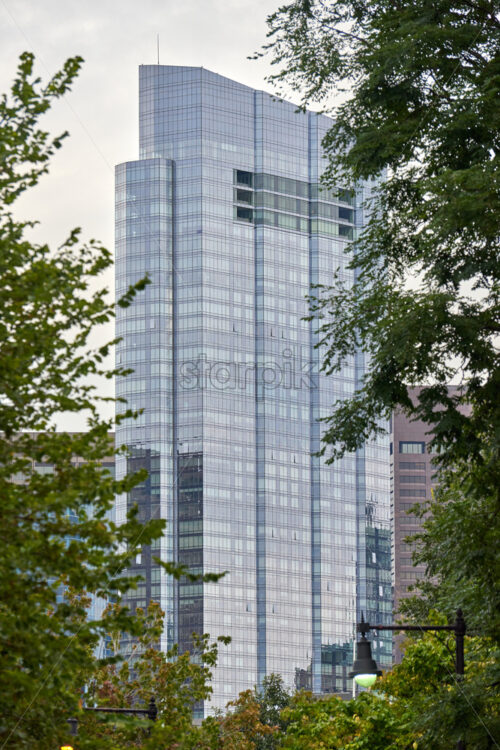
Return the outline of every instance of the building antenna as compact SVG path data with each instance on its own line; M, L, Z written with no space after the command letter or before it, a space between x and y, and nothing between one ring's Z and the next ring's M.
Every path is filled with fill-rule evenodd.
M160 62L160 56L159 37L159 32L157 35L157 63L159 66Z

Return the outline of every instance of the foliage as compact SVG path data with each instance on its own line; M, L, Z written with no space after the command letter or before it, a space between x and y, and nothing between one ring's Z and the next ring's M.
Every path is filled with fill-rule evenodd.
M460 739L465 741L465 746L483 750L494 747L494 740L500 729L500 717L498 693L494 686L499 676L498 648L491 639L474 637L465 639L465 655L466 673L464 682L457 681L455 670L455 645L453 635L446 634L426 633L423 637L417 636L409 641L402 663L396 666L377 683L377 690L387 696L400 715L403 727L418 743L418 747L427 750L446 750ZM445 624L445 618L430 612L431 624Z
M330 164L323 179L331 185L358 184L363 178L378 181L369 210L368 226L350 248L357 278L350 287L339 272L332 288L321 290L312 310L320 319L325 372L335 372L361 348L370 358L370 370L351 400L336 402L333 414L326 419L326 442L331 444L332 458L362 445L369 435L380 430L380 417L388 418L396 406L433 426L435 444L445 465L461 459L473 466L485 466L489 488L498 487L498 351L494 343L499 331L498 238L500 234L499 148L500 104L500 25L497 2L486 0L401 0L304 0L283 6L268 19L270 40L267 47L280 71L271 78L278 84L286 82L303 93L303 104L314 98L327 104L330 96L343 88L346 99L334 109L335 120L323 143ZM409 399L407 385L429 385L418 404ZM446 383L461 382L461 389L450 395ZM472 408L464 413L464 403Z
M254 691L248 690L241 693L237 699L228 704L229 711L219 720L219 729L217 741L214 746L214 750L255 750L262 746L262 741L273 736L278 729L262 721L261 714L261 707Z
M211 750L275 750L286 726L281 716L282 709L290 703L291 696L285 688L281 676L274 674L264 677L261 687L242 692L236 700L228 703L226 712L218 716L206 718L201 727L201 735L206 738L207 746ZM197 748L206 746L198 740Z
M269 41L264 51L271 54L278 73L270 77L279 87L286 83L302 94L302 106L315 99L334 115L334 122L323 143L329 163L323 180L330 186L357 187L366 179L371 187L363 207L368 224L348 249L353 285L338 271L330 287L316 290L310 316L318 320L325 373L338 372L360 349L371 366L352 398L334 403L332 415L325 419L324 453L332 460L363 445L396 408L427 423L438 458L440 487L431 509L415 560L426 564L431 579L420 586L425 597L406 604L405 611L421 622L435 605L449 617L461 606L471 630L482 635L481 649L498 648L499 618L499 455L500 415L498 393L500 382L498 349L499 319L498 239L500 235L500 7L495 0L301 0L284 5L269 17ZM431 748L445 747L444 730L456 736L459 725L471 732L472 747L488 747L489 736L477 720L488 707L476 708L478 699L498 703L498 682L489 666L468 677L459 692L450 685L434 692L420 712L422 733ZM425 385L418 402L410 400L408 386ZM341 104L331 104L331 96L341 92Z
M110 252L94 241L79 245L80 230L75 228L57 249L29 242L29 231L36 222L18 220L12 212L12 204L48 171L50 160L68 133L53 138L38 126L40 118L72 85L83 59L71 57L45 86L34 75L34 56L23 53L10 96L4 95L0 103L0 472L1 513L0 580L0 747L52 748L68 734L67 718L76 713L83 684L109 671L109 700L117 700L118 683L123 682L129 665L105 666L95 674L94 650L100 638L111 632L139 635L145 623L118 604L122 595L137 583L122 574L140 549L163 534L164 519L139 524L135 508L120 526L109 518L116 496L128 492L146 476L143 471L116 481L105 467L106 459L116 453L110 433L114 423L99 418L99 402L115 400L100 396L95 378L129 374L127 369L106 367L105 360L116 340L91 349L90 336L114 317L115 304L107 299L107 288L95 289L100 275L113 264ZM149 664L131 685L131 700L140 699L151 684L168 680L172 689L164 689L162 710L172 723L186 722L190 704L208 691L209 665L215 662L216 650L203 635L199 643L201 664L192 665L188 655L161 654L148 645ZM83 433L57 433L53 423L61 412L87 415L88 430ZM168 574L193 580L217 581L221 574L192 575L184 566L160 561ZM98 620L90 618L91 595L117 602ZM145 278L129 288L117 304L126 308L149 281ZM159 625L150 613L146 638ZM125 409L116 421L137 416ZM132 722L123 718L125 735Z
M163 613L157 604L151 603L146 613L138 609L141 633L129 662L118 664L112 663L101 666L90 684L86 699L88 705L119 708L147 706L151 696L155 696L159 717L154 725L142 718L136 719L108 716L82 711L79 715L78 747L82 750L97 750L104 746L123 750L134 747L188 750L258 750L266 739L277 736L278 727L272 723L271 718L279 723L279 707L287 696L280 677L273 675L266 679L263 693L245 691L235 700L228 704L226 712L210 715L200 724L193 723L192 718L197 703L209 699L212 689L210 685L211 673L216 664L219 643L228 643L230 639L219 636L216 643L210 643L208 634L193 638L193 653L179 654L176 647L165 654L156 648L163 626ZM120 642L120 632L110 632L107 637L111 647L117 652Z
M196 704L200 701L208 699L212 691L210 685L211 671L217 662L218 643L210 643L207 634L194 638L193 653L179 654L177 646L166 653L158 649L158 642L163 629L164 615L158 604L151 602L146 612L139 608L136 613L140 633L129 660L123 662L104 664L96 672L88 686L86 704L104 707L127 708L147 707L151 697L154 696L159 716L153 728L147 719L120 718L84 711L79 716L78 745L83 750L97 750L105 744L107 748L113 742L117 748L137 747L192 748L199 737L200 731L192 722L192 714ZM121 632L112 630L108 635L108 642L116 655L120 646ZM217 642L228 643L229 638L219 637ZM121 608L117 605L109 605L113 611Z
M258 750L274 750L279 739L279 735L285 731L286 725L282 715L283 709L289 705L292 697L291 693L286 689L281 676L277 674L272 673L264 678L260 687L254 690L256 700L259 707L259 718L263 725L274 727L278 730L277 732L264 734L257 739L256 745Z
M363 693L357 698L347 702L334 695L316 697L306 692L299 692L294 697L290 706L283 712L288 725L287 731L279 747L289 750L317 750L317 748L341 748L345 750L402 750L407 747L396 712L388 702L372 693Z
M498 736L500 717L499 707L492 684L498 677L498 649L490 642L478 638L467 640L467 681L458 685L454 672L454 636L426 633L409 639L403 661L378 680L373 690L362 693L352 701L343 701L335 695L317 697L305 692L297 693L283 713L287 730L281 735L278 747L290 750L302 750L322 748L338 748L344 750L447 750L455 745L459 739L465 740L466 747L482 750L494 747L494 737ZM443 624L443 618L434 614L430 616L434 624ZM484 672L489 676L490 687L484 691Z
M113 377L119 370L109 370L103 362L113 342L90 349L89 334L113 318L114 308L104 288L93 291L97 279L112 262L110 253L94 241L82 246L78 244L79 230L73 230L57 249L31 243L27 237L34 222L16 220L11 210L12 204L48 170L50 158L67 134L52 138L37 125L41 116L69 89L81 65L81 58L70 59L45 86L33 74L33 54L23 53L10 96L3 96L0 105L0 486L1 499L0 594L0 743L3 748L16 747L54 748L67 732L66 719L75 710L79 688L94 663L92 653L100 634L110 627L110 618L118 628L135 627L126 612L109 613L102 623L86 619L90 594L118 597L134 583L120 575L139 548L162 534L163 520L140 525L133 512L121 527L108 519L116 494L127 492L143 477L139 475L116 481L101 463L114 452L109 435L112 424L99 418L99 396L88 376ZM59 412L88 414L88 431L83 434L56 433L53 420ZM119 304L128 305L145 280L130 288ZM42 463L53 465L53 474L40 473Z
M470 632L480 633L494 640L500 647L500 548L498 542L500 535L500 524L497 492L488 491L489 482L481 486L482 469L473 469L478 475L477 480L471 477L471 467L459 463L441 475L441 482L429 503L422 504L417 512L422 516L423 532L411 538L417 542L417 550L414 554L414 562L426 565L429 577L416 584L415 589L419 591L419 597L405 600L400 610L418 622L423 622L431 608L451 614L458 603L466 614L467 625Z

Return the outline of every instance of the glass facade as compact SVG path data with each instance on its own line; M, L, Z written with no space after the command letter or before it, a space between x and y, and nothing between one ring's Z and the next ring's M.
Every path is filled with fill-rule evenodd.
M129 496L117 499L118 518L134 502L143 516L167 518L167 532L155 550L144 550L133 569L145 578L131 603L145 605L150 597L160 602L166 614L162 648L176 642L188 649L192 631L231 635L232 643L221 650L211 705L221 706L274 671L288 683L321 692L350 690L347 678L356 621L362 611L374 622L388 622L391 618L389 463L389 438L382 438L331 466L314 454L320 449L321 417L329 413L336 399L350 396L367 367L361 354L334 377L321 374L315 322L304 321L310 284L329 284L337 267L346 283L353 280L345 249L364 219L361 204L371 189L367 183L355 193L328 191L319 184L324 165L320 143L331 121L197 67L140 66L140 159L116 168L116 296L147 273L152 282L130 307L117 309L118 361L135 372L117 383L117 394L143 414L117 426L117 443L130 446L129 467L145 466L150 478ZM218 584L173 583L152 561L154 557L182 561L195 571L229 572ZM376 659L383 664L391 663L391 644L389 636L376 642ZM128 468L122 458L116 471Z

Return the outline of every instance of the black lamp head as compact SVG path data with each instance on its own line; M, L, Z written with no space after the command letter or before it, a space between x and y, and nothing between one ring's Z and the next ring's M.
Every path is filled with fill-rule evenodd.
M349 678L355 678L356 682L361 685L367 687L371 686L375 681L377 676L379 676L383 673L378 669L376 661L372 658L371 647L371 642L367 640L363 632L361 640L357 641L356 654L356 658L354 662L352 671L348 675Z

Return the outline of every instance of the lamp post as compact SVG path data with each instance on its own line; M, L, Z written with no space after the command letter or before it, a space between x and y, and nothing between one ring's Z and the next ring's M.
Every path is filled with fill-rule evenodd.
M144 708L125 708L103 707L89 707L85 706L83 710L87 711L107 713L141 715L146 716L150 721L155 722L157 718L157 708L154 696L151 696L148 706ZM78 720L75 718L71 718L67 720L71 736L77 736L78 732Z
M157 715L157 709L154 696L151 697L147 708L124 708L102 707L84 707L85 711L101 712L108 713L114 713L144 715L153 722L156 721Z
M384 625L372 625L365 622L362 614L361 622L357 624L357 631L361 633L361 638L357 643L356 659L348 676L352 678L363 687L369 687L375 683L377 677L382 672L377 669L377 665L371 654L371 642L367 640L366 635L370 630L381 631L430 631L434 632L443 631L453 632L455 636L455 672L459 681L463 680L464 670L464 638L466 631L466 625L461 608L456 611L456 621L450 625L435 626L427 625L400 625L396 624ZM465 741L459 740L457 744L457 750L465 750Z

